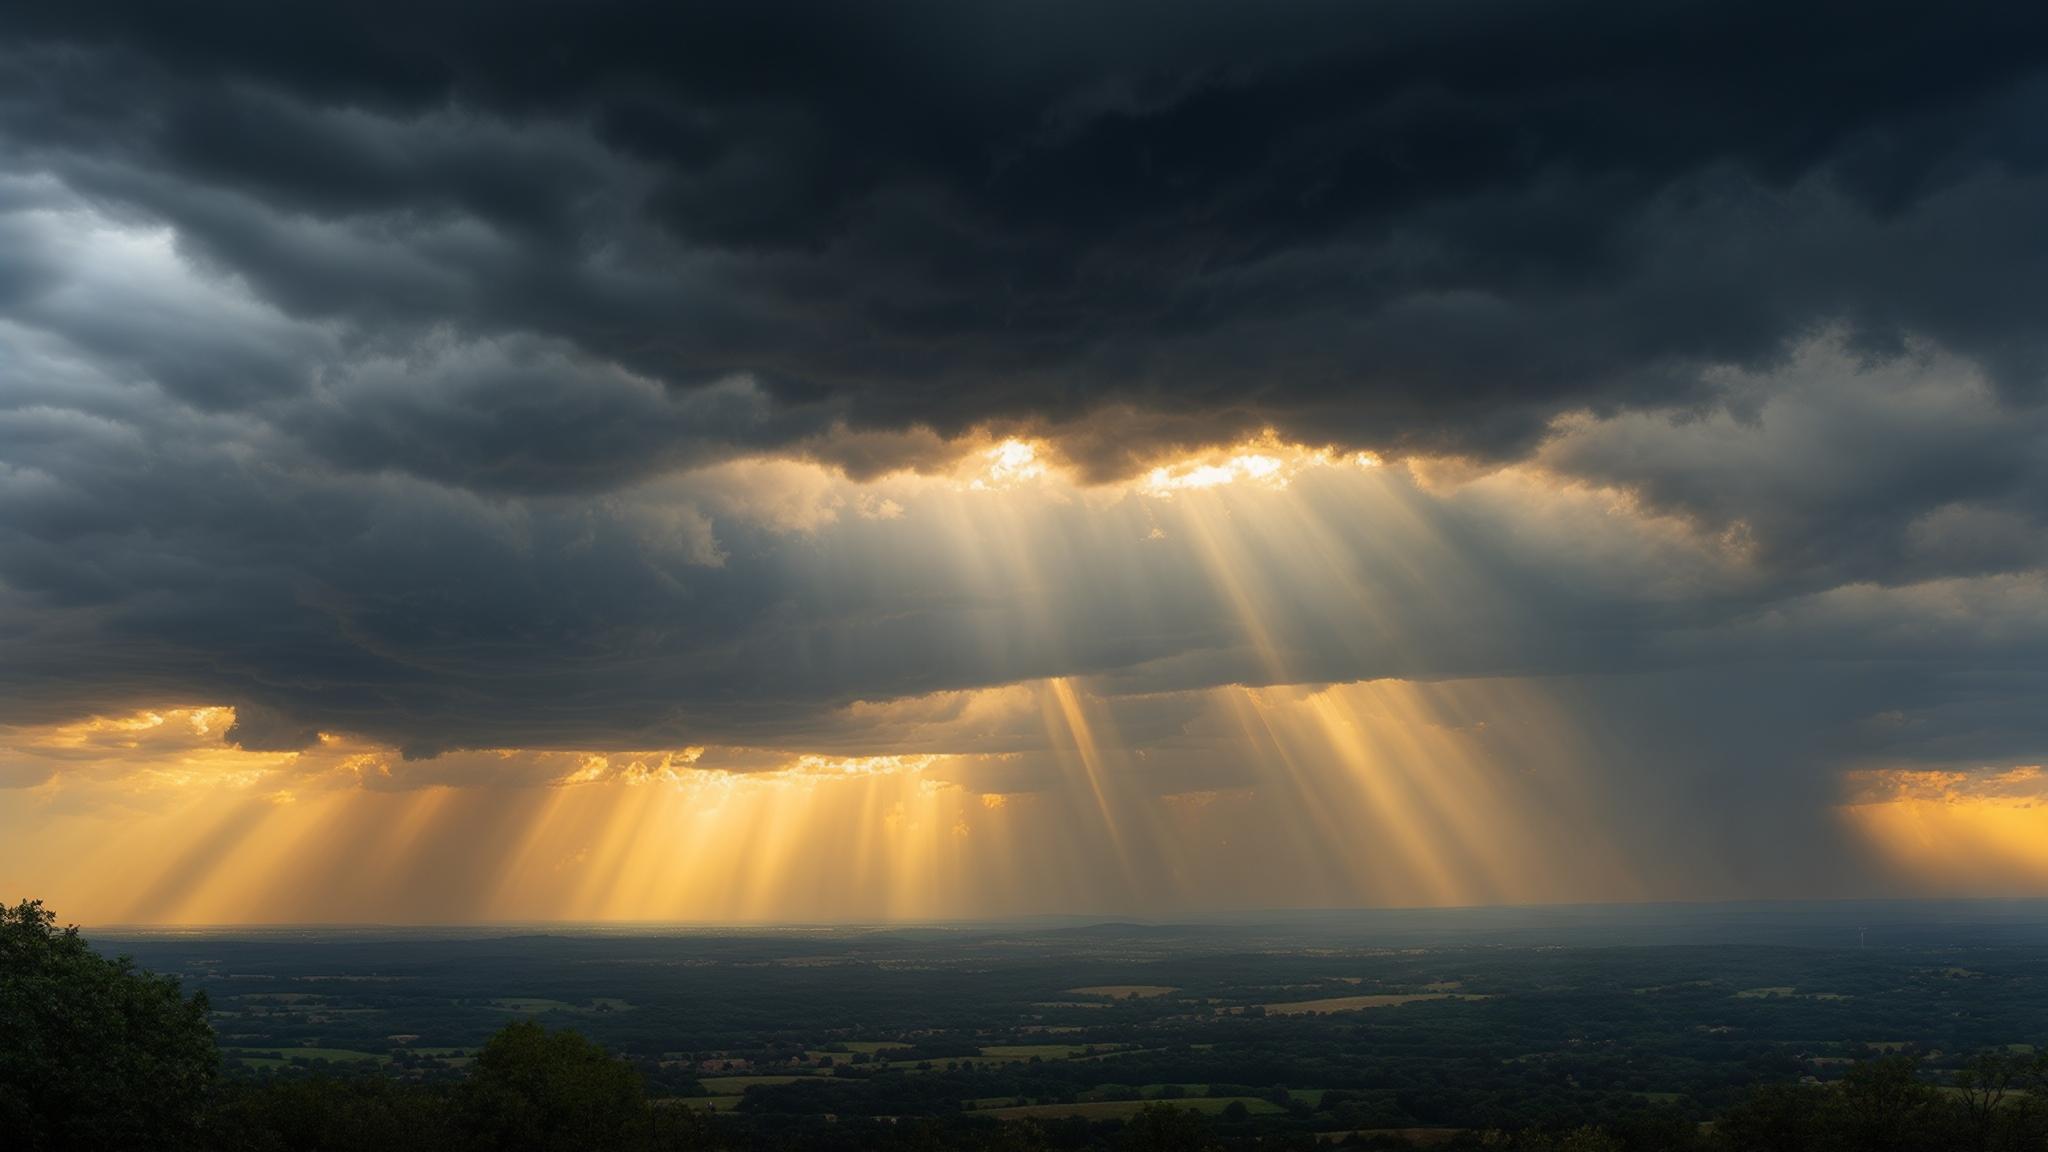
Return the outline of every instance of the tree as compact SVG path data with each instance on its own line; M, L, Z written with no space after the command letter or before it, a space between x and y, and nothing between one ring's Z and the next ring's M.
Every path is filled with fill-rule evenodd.
M437 1152L461 1146L444 1092L428 1086L403 1083L378 1074L335 1077L320 1075L260 1082L231 1082L221 1087L208 1122L208 1152Z
M1766 1085L1756 1089L1719 1121L1715 1129L1720 1143L1736 1152L1804 1152L1818 1145L1824 1089L1795 1083Z
M1162 1104L1151 1104L1132 1116L1124 1125L1118 1147L1135 1152L1203 1152L1220 1146L1210 1137L1200 1114L1193 1110Z
M1970 1147L1980 1152L1988 1152L2001 1106L2023 1072L2022 1062L2005 1052L1985 1052L1976 1057L1956 1076L1956 1087L1968 1120L1970 1135Z
M1556 1152L1622 1152L1623 1145L1617 1138L1598 1128L1583 1125L1564 1134L1555 1143Z
M566 1029L554 1033L532 1020L505 1025L479 1052L463 1092L462 1109L465 1125L478 1147L510 1152L565 1152L632 1147L645 1141L649 1114L642 1081L636 1070L581 1035Z
M139 971L128 957L109 959L94 951L74 926L57 929L54 915L38 901L24 901L11 908L0 906L0 1145L29 1152L108 1148L174 1149L191 1146L198 1135L209 1090L219 1073L219 1058L203 993L184 998L177 979Z
M1833 1103L1843 1115L1838 1129L1850 1147L1861 1152L1902 1152L1928 1144L1927 1129L1936 1121L1941 1099L1937 1090L1918 1080L1918 1061L1909 1056L1897 1055L1859 1063L1849 1070Z

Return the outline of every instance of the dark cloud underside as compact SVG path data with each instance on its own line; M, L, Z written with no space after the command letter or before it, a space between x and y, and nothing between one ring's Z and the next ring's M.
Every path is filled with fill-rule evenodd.
M2035 6L1710 3L1159 5L495 5L423 4L374 20L353 5L13 5L5 16L4 127L15 159L174 223L190 253L244 276L293 315L345 320L357 340L433 322L481 333L540 332L686 391L747 373L808 418L719 425L737 442L785 441L835 417L881 426L1079 420L1107 403L1202 414L1159 432L1181 440L1273 423L1296 435L1491 453L1517 452L1562 408L1703 403L1702 365L1765 363L1818 324L1845 323L1875 348L1917 332L1986 359L2006 387L2033 388L2042 363L2033 297L2044 250L2037 201L2048 20ZM199 403L232 404L288 383L289 369L259 363L185 385ZM398 442L359 449L430 470L438 453ZM1117 445L1091 444L1095 467L1121 469Z
M423 753L473 746L637 747L700 738L848 742L832 710L851 702L1072 673L1135 692L1290 679L1652 674L1724 685L1737 667L1841 688L1788 746L1830 757L1862 750L1858 716L1906 716L1889 746L1931 759L2025 756L2038 746L2045 476L2048 8L2018 3L640 4L21 4L0 7L0 721L41 720L167 699L238 704L237 743L282 749L338 727ZM836 477L775 471L761 457L818 459L864 479L949 465L968 431L1044 436L1089 479L1129 479L1169 450L1227 443L1271 427L1286 441L1525 468L1551 487L1441 492L1403 477L1308 476L1287 496L1228 497L1236 586L1209 579L1199 525L1133 499L972 512L937 494L906 509Z

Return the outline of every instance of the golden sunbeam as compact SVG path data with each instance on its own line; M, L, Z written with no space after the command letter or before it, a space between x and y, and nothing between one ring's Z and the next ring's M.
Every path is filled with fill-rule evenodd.
M50 887L98 919L192 923L238 919L747 921L935 918L1076 909L1197 908L1221 899L1271 905L1404 905L1552 899L1585 891L1626 896L1626 864L1580 833L1590 816L1575 779L1569 722L1530 684L1377 682L1307 688L1220 688L1135 698L1098 695L1066 677L949 699L857 708L863 716L933 716L906 731L929 747L959 739L957 750L848 756L795 752L737 757L768 766L748 773L696 766L730 753L480 752L496 765L529 765L525 783L407 784L409 770L391 751L334 738L293 755L179 746L212 738L190 730L153 753L181 770L77 760L1 816L0 867L19 869L32 857L120 826L140 830ZM1039 737L994 757L973 748L990 723L1006 723L1020 688L1037 701ZM153 878L139 893L114 881L139 874ZM75 731L50 731L51 743L75 748ZM1156 713L1183 717L1161 729L1142 719Z
M1839 812L1881 862L1895 871L1903 887L1927 895L1986 894L2035 897L2048 892L2048 773L2036 764L2007 769L1966 772L1949 770L1877 769L1852 772L1846 780L1853 794Z

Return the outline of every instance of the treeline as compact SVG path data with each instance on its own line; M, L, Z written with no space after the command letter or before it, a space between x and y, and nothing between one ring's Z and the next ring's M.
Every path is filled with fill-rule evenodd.
M1241 1148L1306 1149L1325 1147L1296 1114L1208 1116L1162 1101L1125 1120L1002 1121L960 1110L958 1099L935 1096L910 1103L935 1115L876 1118L872 1101L837 1097L798 1101L799 1091L759 1092L741 1114L714 1116L679 1098L651 1098L640 1071L576 1032L514 1022L492 1036L459 1082L425 1082L374 1075L318 1075L239 1080L224 1078L204 995L184 996L176 980L140 971L130 961L103 957L34 901L0 909L0 1147L10 1152L58 1152L145 1149L167 1152L662 1152L686 1150L872 1152L1018 1152L1113 1149L1147 1152ZM1709 1122L1676 1106L1657 1106L1599 1126L1553 1116L1520 1116L1511 1128L1462 1132L1438 1148L1536 1152L2048 1152L2048 1058L1998 1052L1981 1055L1943 1084L1929 1083L1912 1057L1897 1055L1860 1062L1836 1084L1781 1083L1761 1086ZM1358 1131L1341 1138L1356 1147L1406 1148L1400 1133ZM823 1090L825 1081L790 1088Z

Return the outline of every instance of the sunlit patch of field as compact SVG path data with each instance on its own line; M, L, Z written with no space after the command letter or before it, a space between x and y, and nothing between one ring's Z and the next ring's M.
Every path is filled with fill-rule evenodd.
M975 1113L1007 1120L1076 1117L1087 1119L1125 1119L1162 1100L1134 1100L1015 1106L977 1109ZM1234 1103L1243 1103L1247 1111L1254 1114L1270 1114L1282 1111L1280 1107L1267 1100L1254 1097L1200 1097L1163 1102L1209 1115L1218 1115Z
M1063 990L1068 994L1122 999L1163 997L1179 990L1174 986L1134 984L1077 987Z

